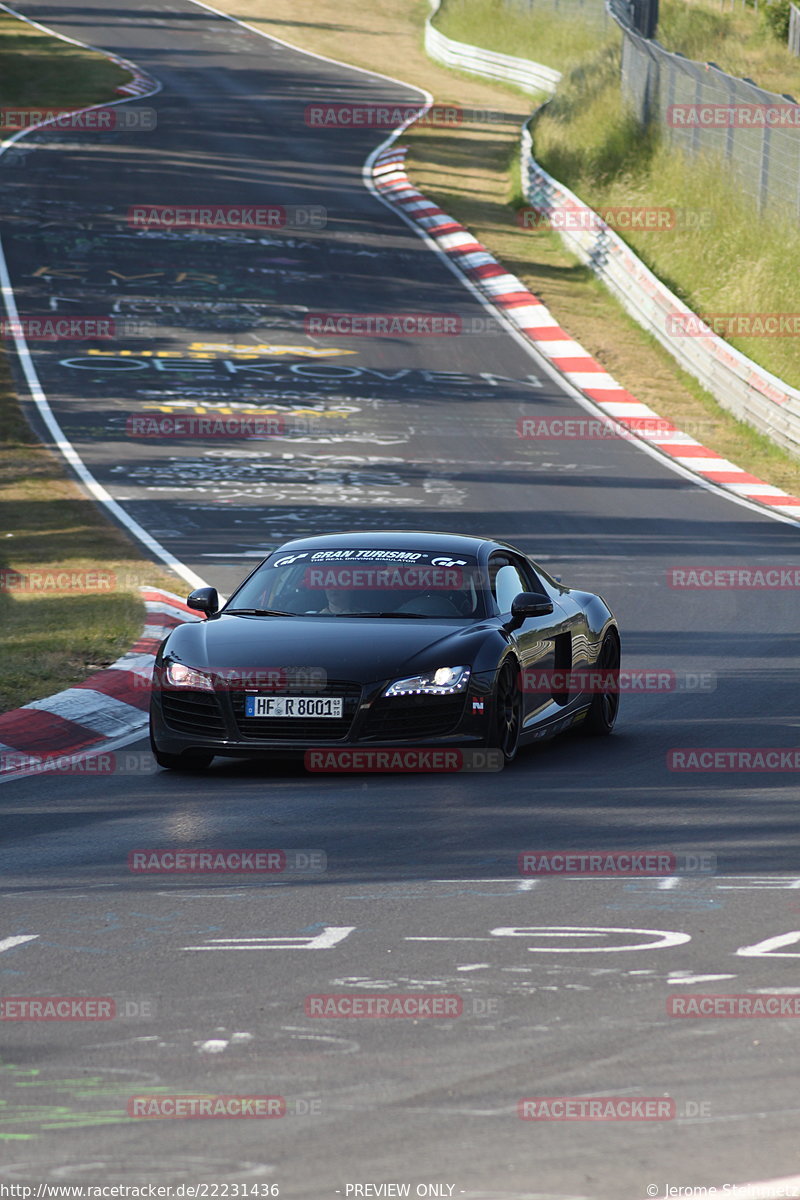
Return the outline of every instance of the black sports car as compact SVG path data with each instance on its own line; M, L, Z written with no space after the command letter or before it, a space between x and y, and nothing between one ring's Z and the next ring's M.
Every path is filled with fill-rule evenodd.
M438 533L377 531L313 537L289 542L260 562L220 610L216 588L201 588L189 595L188 604L207 619L178 625L161 644L155 664L151 710L151 744L158 764L171 769L197 769L207 766L215 755L283 757L315 750L375 747L495 748L500 763L512 761L521 745L554 735L580 722L587 734L610 734L617 716L620 642L616 621L602 597L567 588L509 544L495 540Z

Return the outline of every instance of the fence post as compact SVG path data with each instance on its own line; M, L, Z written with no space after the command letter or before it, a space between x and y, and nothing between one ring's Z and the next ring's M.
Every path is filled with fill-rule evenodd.
M794 3L790 3L790 17L788 39L788 48L791 53L796 56L800 56L800 9Z

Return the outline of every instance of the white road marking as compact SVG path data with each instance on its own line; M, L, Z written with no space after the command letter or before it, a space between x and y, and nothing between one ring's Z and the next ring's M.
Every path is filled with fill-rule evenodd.
M182 947L188 951L225 950L266 950L285 949L289 950L322 949L332 948L347 937L357 927L339 927L327 926L318 935L276 936L267 936L255 938L224 938L212 939L209 944Z
M767 890L771 889L782 890L795 890L800 889L800 877L762 877L764 878L754 877L748 879L746 883L732 884L725 884L717 881L717 889L722 890Z
M456 967L459 972L468 972L483 969L488 969L491 964L485 963L478 963L474 964L468 964Z
M18 945L34 940L41 935L22 935L20 936L11 936L0 941L0 952L10 949Z
M753 945L744 947L736 951L737 955L747 957L758 957L762 956L800 958L800 951L780 953L779 949L784 946L795 944L800 941L800 931L791 931L791 932L766 939Z
M672 971L668 977L666 983L674 985L685 985L723 980L736 978L736 974L694 974L689 971Z
M218 1054L223 1052L229 1044L227 1040L217 1039L211 1039L202 1043L195 1043L198 1047L200 1053Z
M633 928L597 927L561 927L542 926L538 927L501 927L490 931L494 937L525 937L538 935L550 938L584 938L596 935L627 934L655 935L658 940L631 945L615 946L572 947L556 946L527 946L528 952L545 953L587 953L606 952L610 953L669 947L685 944L691 940L691 935L680 932Z

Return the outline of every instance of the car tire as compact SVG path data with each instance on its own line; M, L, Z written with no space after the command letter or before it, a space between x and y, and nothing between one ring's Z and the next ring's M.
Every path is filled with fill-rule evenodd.
M594 695L589 709L580 730L587 736L607 736L612 733L617 718L619 707L619 690L599 692ZM620 641L615 631L609 631L604 638L595 668L604 671L619 671L620 663Z
M214 756L212 752L200 750L186 751L179 754L170 754L162 752L156 745L151 724L150 731L150 744L153 755L157 764L164 769L183 771L196 771L203 770L209 766Z
M488 747L501 750L505 764L511 763L516 756L519 746L523 716L523 700L519 685L519 668L514 660L507 659L498 672L492 699L491 714L492 724L488 739Z

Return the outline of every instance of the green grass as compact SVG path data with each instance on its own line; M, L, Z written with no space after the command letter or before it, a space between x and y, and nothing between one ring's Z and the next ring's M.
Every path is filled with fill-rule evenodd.
M497 0L446 0L438 26L450 36L498 51L531 58L562 69L571 61L554 98L533 122L534 153L545 169L593 207L613 206L672 207L679 211L681 224L670 232L633 231L622 235L643 259L690 307L701 313L792 313L798 309L796 264L800 259L800 228L794 214L776 209L760 213L754 201L744 197L723 163L712 158L689 158L663 141L656 126L644 131L624 105L620 85L620 37L605 37L541 9L530 16ZM709 59L755 77L760 65L775 86L774 66L786 60L791 73L780 78L782 88L800 83L800 64L782 48L750 9L727 13L691 0L663 0L659 33L665 44L691 58ZM791 385L800 387L800 356L797 338L729 337L730 344ZM741 54L755 54L746 64Z
M25 107L60 106L79 107L121 98L113 92L117 86L129 80L130 75L100 55L91 53L40 32L31 26L0 11L0 103Z
M778 40L765 25L763 0L758 12L752 7L738 5L732 10L725 11L709 0L661 0L657 40L668 49L698 61L713 61L724 71L738 77L749 76L762 88L780 94L787 93L800 98L800 60L790 54L785 43Z
M526 12L501 0L445 0L434 22L438 30L450 38L480 46L487 49L532 60L562 71L578 63L596 48L599 40L602 44L619 44L621 39L617 26L609 16L605 25L581 23L570 17L561 17L546 8L536 9Z
M594 208L610 205L665 206L676 209L683 223L673 230L660 232L632 231L623 235L638 254L693 310L702 313L791 313L798 310L796 265L800 258L800 226L792 214L775 209L760 214L755 202L745 197L722 163L710 157L690 158L660 139L656 127L643 134L624 106L619 88L617 50L605 48L567 76L554 99L533 123L534 155L547 170ZM800 356L797 337L729 337L729 343L793 386L800 387Z

